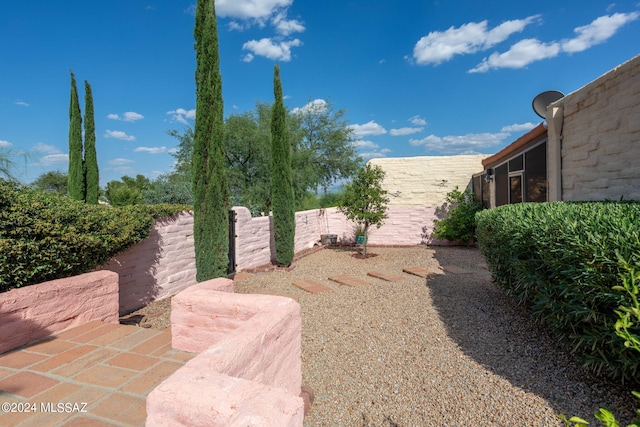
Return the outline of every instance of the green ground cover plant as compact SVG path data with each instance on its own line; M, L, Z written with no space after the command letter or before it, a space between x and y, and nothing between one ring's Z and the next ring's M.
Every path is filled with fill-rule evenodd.
M640 359L637 352L616 331L620 310L635 308L633 297L621 288L640 267L640 202L610 202L595 202L569 203L562 202L510 205L478 212L476 234L480 248L486 260L495 282L501 286L518 302L529 306L534 316L549 326L561 342L569 345L572 352L581 360L586 368L598 375L605 375L617 380L640 383ZM636 323L626 325L627 331L635 336L640 335L640 326Z
M128 206L120 208L101 205L92 205L53 193L27 187L0 179L0 292L41 282L89 272L147 236L154 219L172 215L191 208L181 205Z

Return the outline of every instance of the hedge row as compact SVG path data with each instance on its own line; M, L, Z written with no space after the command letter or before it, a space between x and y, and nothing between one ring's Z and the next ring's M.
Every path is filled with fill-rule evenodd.
M119 208L100 205L90 205L55 194L24 187L14 183L0 180L0 292L45 281L84 273L94 269L147 236L155 218L172 215L188 208L184 206L159 205L155 206L131 206Z
M567 343L588 369L598 374L606 374L612 378L640 382L640 359L636 350L625 347L624 340L615 334L614 324L618 318L615 312L620 306L633 307L630 295L611 288L622 285L624 279L640 271L640 202L596 202L570 203L556 202L550 203L509 205L478 213L476 234L480 248L492 273L494 281L505 289L518 303L526 303L537 318L548 324L562 342ZM640 335L637 325L631 332Z

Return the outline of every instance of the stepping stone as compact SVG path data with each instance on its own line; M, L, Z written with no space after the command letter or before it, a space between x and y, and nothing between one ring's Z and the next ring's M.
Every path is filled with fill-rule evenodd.
M428 278L427 277L431 272L427 269L419 267L414 267L416 268L405 268L404 267L403 272L417 276L424 278Z
M368 272L367 274L372 277L378 278L386 281L393 282L400 281L404 280L404 277L399 275L395 275L379 272L374 271L372 272Z
M370 283L350 276L344 275L339 275L337 276L333 276L328 278L329 280L345 285L354 287L365 286L370 285Z
M313 294L316 294L324 292L331 291L332 289L326 286L319 282L312 280L302 280L293 282L293 285Z
M235 273L234 277L233 275L233 280L236 282L252 277L253 277L253 274L242 272L238 272L240 273Z
M443 270L447 273L456 274L472 274L472 272L466 270L454 265L445 265L447 266L442 266Z

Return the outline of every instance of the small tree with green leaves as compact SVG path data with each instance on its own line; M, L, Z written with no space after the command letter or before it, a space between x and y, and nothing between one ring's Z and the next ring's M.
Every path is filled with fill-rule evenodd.
M387 191L382 188L385 172L380 166L368 164L356 173L353 179L346 187L341 201L338 206L338 210L346 215L349 220L356 222L357 226L361 226L364 231L364 245L363 256L366 257L367 241L370 228L372 226L379 228L383 225L384 221L387 217L386 212L389 199L387 196Z
M440 219L434 219L434 228L432 236L437 239L445 239L449 241L470 242L474 234L476 225L475 214L483 209L481 202L475 200L472 192L468 189L461 193L457 187L446 195L446 200L444 204L436 208L436 216Z

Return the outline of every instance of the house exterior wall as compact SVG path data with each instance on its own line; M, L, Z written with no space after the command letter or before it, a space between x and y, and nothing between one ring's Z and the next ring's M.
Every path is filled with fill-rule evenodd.
M382 187L389 192L390 198L389 206L440 206L445 200L446 194L457 186L461 192L470 185L472 174L483 171L482 161L487 155L458 155L454 156L430 156L399 158L380 158L372 159L367 163L380 166L386 173Z
M550 179L550 187L561 185L561 194L557 194L557 188L553 188L551 194L556 196L550 200L560 199L567 201L617 199L640 199L640 134L640 55L615 68L587 85L550 105L547 111L547 122L555 125L549 127L549 141L559 141L558 132L561 132L560 154L561 158L561 184ZM562 110L562 124L551 115ZM549 167L554 165L553 150L549 151L550 158ZM550 174L558 173L554 168Z

